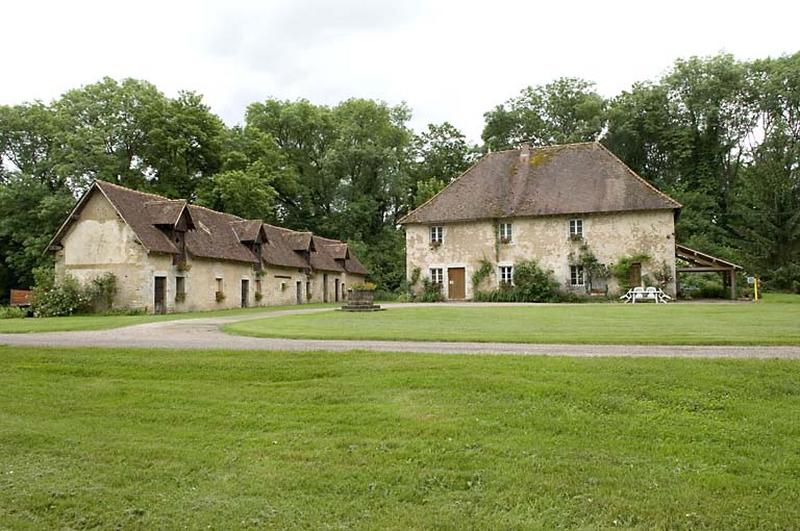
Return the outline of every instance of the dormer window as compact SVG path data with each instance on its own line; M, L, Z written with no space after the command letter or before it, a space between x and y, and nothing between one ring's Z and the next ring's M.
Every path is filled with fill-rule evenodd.
M579 218L569 219L569 230L570 238L579 239L583 237L583 220Z
M512 240L512 223L500 223L498 228L499 236L501 243L510 243Z
M443 240L443 226L430 226L430 243L434 246L438 246L442 244Z

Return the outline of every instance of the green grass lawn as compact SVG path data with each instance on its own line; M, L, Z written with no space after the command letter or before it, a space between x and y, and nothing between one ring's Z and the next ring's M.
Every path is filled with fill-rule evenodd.
M494 342L597 344L796 345L800 344L800 304L792 303L800 298L795 295L762 304L690 304L650 305L597 304L530 306L459 307L449 306L393 308L383 312L365 313L329 312L316 314L284 316L230 324L223 329L232 333L252 336L294 338Z
M244 308L198 312L186 313L176 313L156 315L147 314L141 315L83 315L64 317L0 319L0 333L18 333L99 330L109 329L157 321L199 318L233 316L287 309L333 307L333 304L308 304L300 306L281 306Z
M800 521L800 363L790 361L519 357L304 353L0 348L0 527L18 529L67 528L237 528L474 529L579 527L694 528L792 528Z

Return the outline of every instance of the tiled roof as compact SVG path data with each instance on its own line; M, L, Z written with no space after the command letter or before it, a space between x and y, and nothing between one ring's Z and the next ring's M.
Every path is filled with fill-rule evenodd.
M658 190L636 174L614 155L598 142L584 143L535 148L524 147L520 149L489 153L435 196L402 219L400 224L425 223L534 216L641 210L676 209L682 207L679 203Z
M200 206L188 205L184 200L172 200L98 180L81 199L73 212L54 237L50 245L57 244L77 217L78 212L90 194L97 190L107 198L125 222L129 225L145 248L152 252L176 254L180 251L170 239L170 229L175 226L184 215L188 216L190 229L186 233L186 248L190 256L255 263L259 260L255 253L254 243L258 242L262 230L266 239L261 242L261 259L264 263L281 267L338 271L346 270L359 274L368 273L349 252L344 242L314 236L309 232L298 232L264 223L260 220L247 220ZM343 255L350 258L347 262L353 262L352 271L340 257ZM319 243L320 249L315 248L315 241Z

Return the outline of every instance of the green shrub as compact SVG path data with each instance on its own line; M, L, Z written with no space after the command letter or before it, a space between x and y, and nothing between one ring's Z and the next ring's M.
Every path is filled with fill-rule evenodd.
M111 273L105 273L91 280L86 286L82 286L73 276L67 274L61 282L54 282L53 268L38 268L34 272L36 287L32 290L31 306L34 316L39 317L65 316L84 313L106 313L112 309L113 300L116 293L116 277Z
M442 291L442 285L439 283L430 282L432 281L426 278L423 281L423 290L416 299L418 302L440 302L444 300L444 297Z
M22 308L18 307L6 306L0 306L0 319L5 319L22 318L27 316L27 309Z
M542 269L536 262L532 260L516 262L513 269L514 287L512 290L519 293L520 302L545 302L553 299L557 293L558 289L558 284L553 275L552 271Z
M88 313L92 307L90 300L79 283L74 277L67 275L62 281L54 284L52 288L45 291L38 287L33 289L31 304L34 316L41 317L67 316L82 313Z
M357 283L352 285L351 288L355 291L376 291L376 284L369 282L365 282L363 283Z
M502 284L499 289L487 292L476 291L472 299L479 302L549 302L559 300L558 284L553 275L552 271L544 270L533 260L517 262L514 266L514 285Z
M117 286L116 277L113 273L107 272L91 280L84 289L84 296L88 299L92 311L99 313L108 312L112 307L114 298L117 292Z
M395 292L388 291L382 290L376 290L374 293L374 300L387 302L394 301L398 300L399 294Z

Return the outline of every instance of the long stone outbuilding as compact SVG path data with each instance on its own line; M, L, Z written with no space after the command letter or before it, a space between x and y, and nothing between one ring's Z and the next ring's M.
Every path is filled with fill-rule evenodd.
M107 272L114 274L117 280L117 291L113 307L142 309L148 312L159 313L316 302L334 302L346 299L348 287L364 281L367 271L344 242L270 225L260 220L248 220L187 203L133 190L97 179L89 188L49 244L48 250L54 253L56 278L63 279L68 273L84 283Z
M524 144L520 149L489 153L435 196L399 221L406 229L407 271L410 282L418 275L443 286L443 294L450 300L472 299L476 290L496 289L505 283L513 283L514 264L524 260L535 260L542 267L551 271L564 289L581 292L617 293L621 287L613 276L590 281L579 258L584 249L590 250L600 263L611 266L624 257L632 260L627 285L638 286L661 275L666 293L675 296L676 260L675 223L682 205L649 184L598 142L533 148ZM475 286L471 279L486 263L490 266L489 274Z

